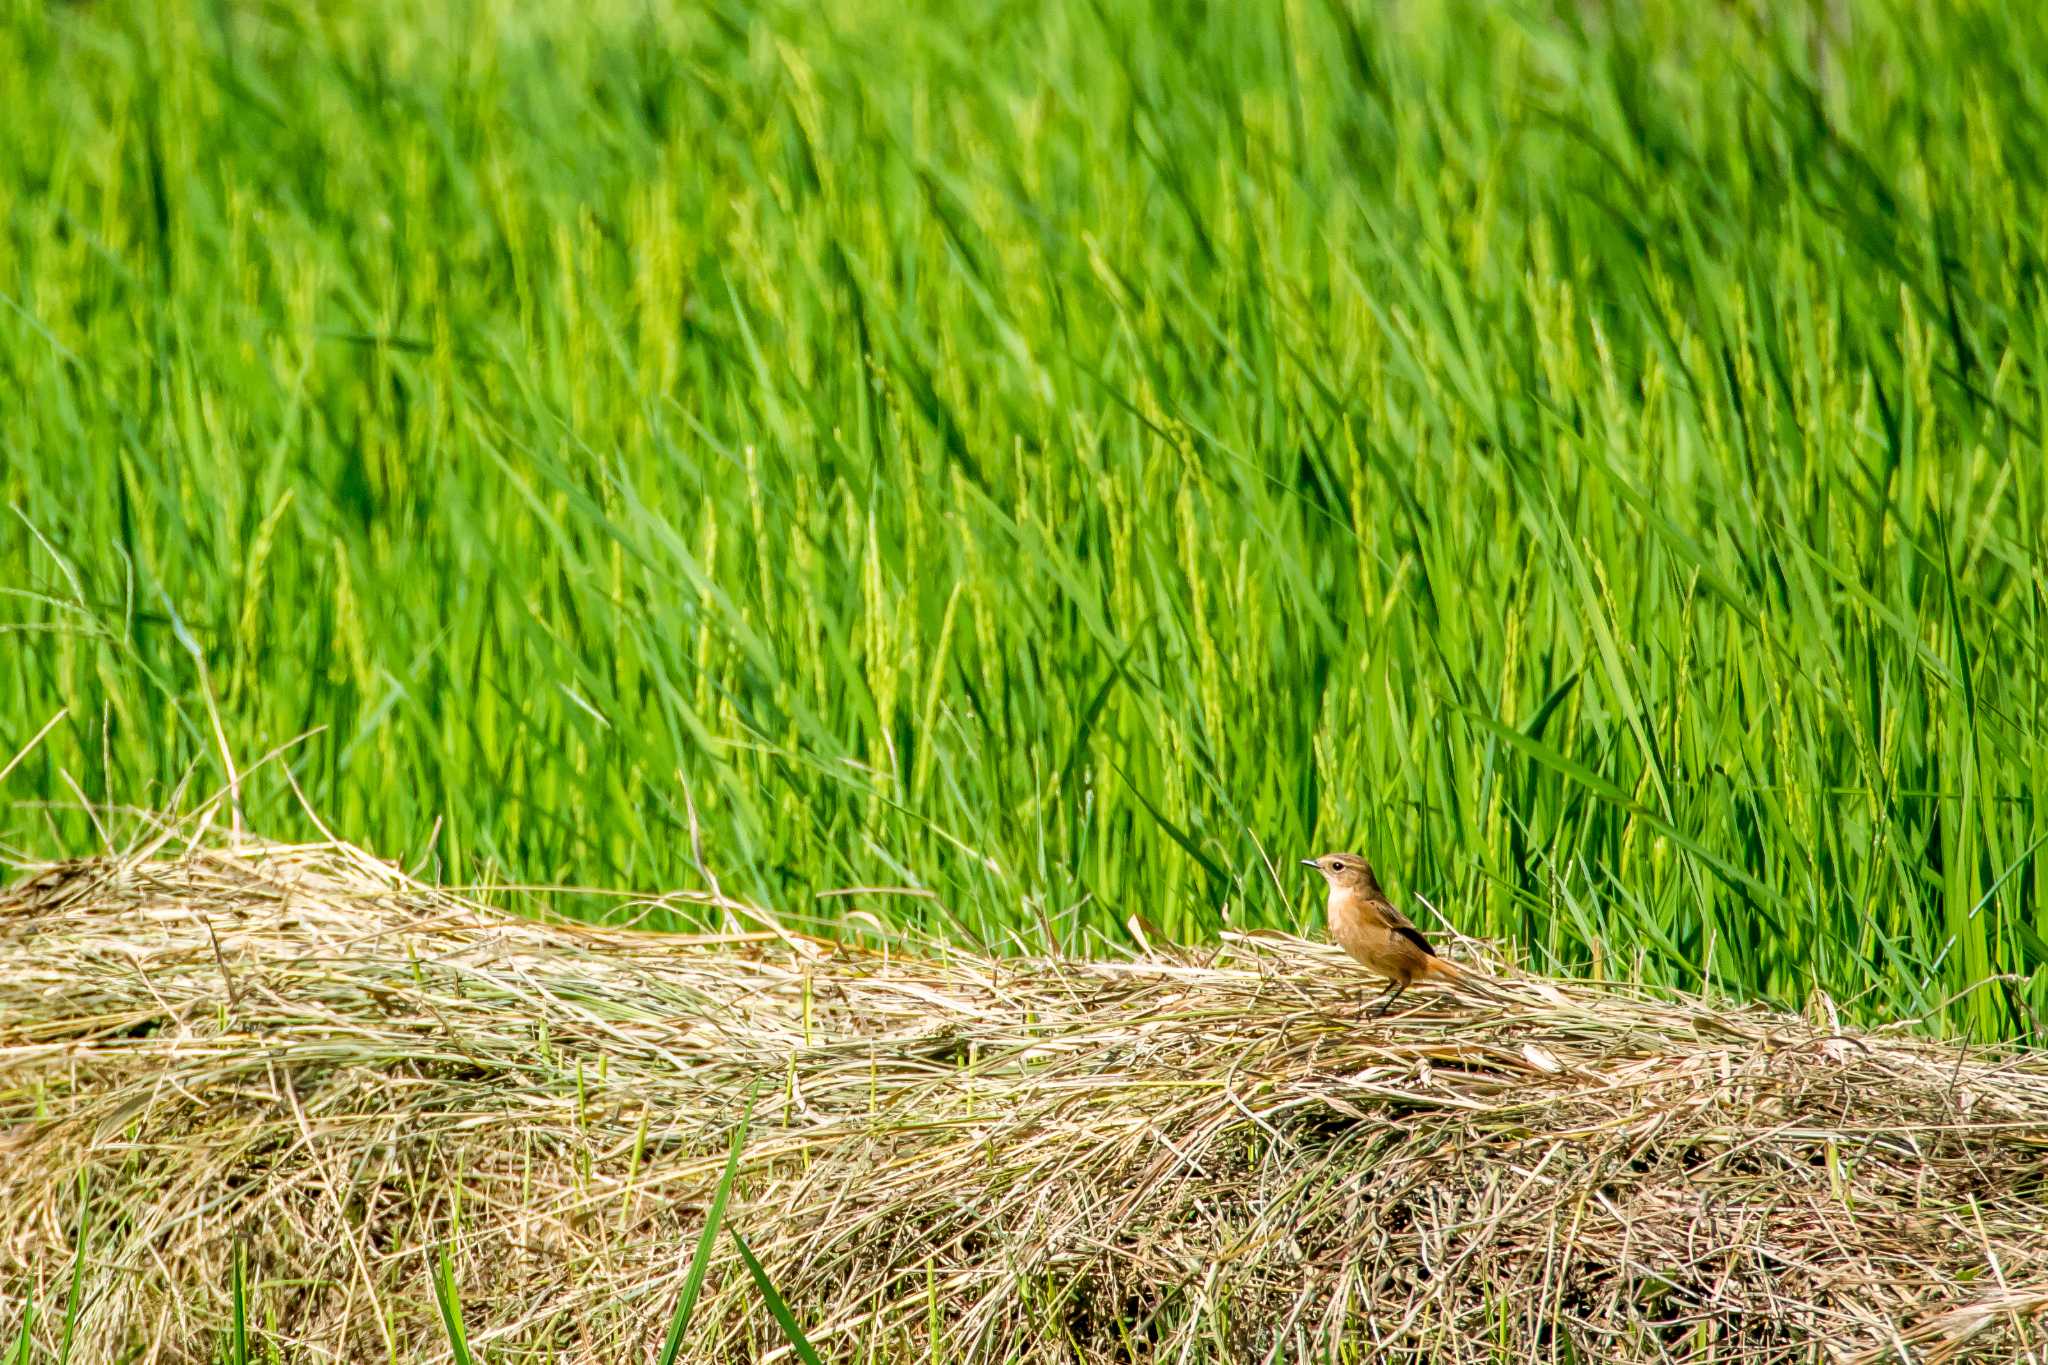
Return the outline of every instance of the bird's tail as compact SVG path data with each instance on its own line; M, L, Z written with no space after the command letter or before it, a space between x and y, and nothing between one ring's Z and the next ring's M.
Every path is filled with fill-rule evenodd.
M1513 999L1494 979L1473 969L1465 967L1439 956L1430 956L1425 974L1440 979L1459 990L1466 990L1497 1003L1511 1003Z

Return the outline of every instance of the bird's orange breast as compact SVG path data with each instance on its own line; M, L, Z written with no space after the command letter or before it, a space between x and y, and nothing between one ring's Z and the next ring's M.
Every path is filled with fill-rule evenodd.
M1390 928L1372 906L1355 895L1337 894L1331 897L1328 906L1328 925L1331 936L1350 956L1378 974L1404 983L1429 972L1430 956L1406 936Z

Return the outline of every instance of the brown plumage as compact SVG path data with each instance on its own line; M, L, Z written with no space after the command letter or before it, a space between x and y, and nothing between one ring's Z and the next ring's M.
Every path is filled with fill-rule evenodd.
M1439 957L1421 930L1390 902L1366 860L1354 853L1335 853L1301 861L1321 873L1329 886L1327 912L1330 935L1355 960L1390 983L1374 1017L1382 1015L1405 990L1417 980L1435 977L1453 982L1469 982L1471 974Z

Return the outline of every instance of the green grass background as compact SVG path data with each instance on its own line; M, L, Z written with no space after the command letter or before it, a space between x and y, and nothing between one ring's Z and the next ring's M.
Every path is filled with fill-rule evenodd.
M1489 3L1444 0L896 5L882 0L190 2L0 3L0 764L58 718L0 785L0 834L21 853L89 852L99 837L78 801L180 805L286 744L241 790L248 825L281 837L315 833L283 769L334 831L448 880L698 887L686 806L724 891L801 915L868 914L987 941L1089 948L1139 914L1176 939L1317 919L1302 853L1355 847L1467 932L1508 937L1544 966L1799 1003L1820 985L1861 1018L1916 1016L1981 1036L2029 1036L2048 1007L2044 324L2048 31L2033 3Z

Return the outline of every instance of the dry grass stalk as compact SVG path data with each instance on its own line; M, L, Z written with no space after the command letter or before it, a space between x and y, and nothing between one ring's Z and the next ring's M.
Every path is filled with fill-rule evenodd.
M828 1359L1071 1360L1919 1360L2040 1358L2048 1293L2048 1064L1766 1014L1515 977L1512 1006L1430 997L1380 1025L1357 1021L1358 976L1329 949L1294 940L1236 938L1217 955L1088 962L868 950L766 933L694 939L513 921L411 880L354 849L242 844L47 868L0 895L0 1333L34 1296L42 1345L54 1350L71 1270L82 1171L92 1208L75 1361L212 1359L227 1312L232 1245L245 1237L258 1314L293 1362L447 1359L427 1280L432 1253L450 1246L475 1345L497 1360L651 1360L749 1084L765 1082L732 1215ZM776 1359L788 1350L726 1240L683 1358Z

